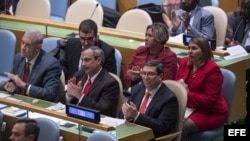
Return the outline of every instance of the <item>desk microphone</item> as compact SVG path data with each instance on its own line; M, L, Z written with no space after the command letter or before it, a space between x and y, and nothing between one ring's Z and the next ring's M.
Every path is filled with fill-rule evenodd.
M99 5L99 3L97 3L89 19L93 19L92 18L96 10Z

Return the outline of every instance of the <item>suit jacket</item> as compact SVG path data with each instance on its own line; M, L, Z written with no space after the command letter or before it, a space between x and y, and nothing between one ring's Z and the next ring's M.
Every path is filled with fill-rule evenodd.
M82 46L79 38L72 38L68 40L66 45L65 48L65 57L63 60L61 66L62 64L63 72L64 70L66 80L73 76L74 73L78 71L78 67L81 54ZM115 52L114 48L113 48L109 45L101 40L100 40L95 44L99 47L104 51L105 60L104 61L103 67L108 71L116 74L116 67Z
M237 41L245 48L247 52L250 52L250 38L249 33L250 35L249 31L250 33L250 27L246 28L247 27L247 23L246 19L245 19L241 16L239 16L235 18L233 24L233 36L232 38L236 41ZM248 30L245 30L246 29Z
M167 87L166 88L165 84L161 84L160 88L158 90L149 104L145 112L145 114L139 114L138 118L134 121L137 124L151 128L153 130L155 137L158 137L176 131L176 125L179 105L178 104L178 100L174 93ZM131 88L131 96L128 101L132 101L136 106L138 110L139 110L141 103L145 93L146 89L143 83L135 85ZM123 114L120 115L120 117L123 118Z
M32 85L31 86L29 92L29 96L45 100L56 102L59 100L58 97L60 82L61 69L59 61L53 57L42 50L40 50L40 52L30 73L27 84L28 83ZM22 57L20 53L19 53L15 55L13 70L12 74L13 73L17 75L21 78L23 78L26 62L26 58ZM19 93L20 91L20 87L16 87L16 91L15 92Z
M79 106L81 106L97 110L99 110L102 114L113 117L116 117L119 98L120 98L120 92L119 83L104 69L103 68L92 84L87 95L83 97L83 99L79 102ZM75 78L76 76L77 80L81 80L83 85L85 84L88 78L88 75L84 74L83 71L77 71L79 72L75 73ZM74 104L78 103L78 99L74 98L73 98L70 103Z
M186 80L189 89L188 94L187 108L188 107L195 108L195 112L199 112L203 114L209 115L211 116L220 114L224 114L226 119L228 113L228 108L223 96L222 95L222 90L223 76L218 65L213 61L209 61L202 66L200 67L190 76L188 82L187 80L189 73L192 68L191 66L187 64L188 58L189 57L186 57L181 60L179 69L177 75L176 80L180 80L181 79Z
M213 15L209 12L198 6L192 11L190 12L192 13L191 17L195 16L194 17L193 22L191 26L191 28L187 33L187 34L195 36L202 36L209 39L213 39L215 38L214 34L215 35L214 19ZM183 23L181 23L181 24L177 30L176 32L172 32L173 25L170 25L169 32L171 36L174 36L183 33L185 33L185 27ZM180 9L176 11L176 13L177 17L186 11Z

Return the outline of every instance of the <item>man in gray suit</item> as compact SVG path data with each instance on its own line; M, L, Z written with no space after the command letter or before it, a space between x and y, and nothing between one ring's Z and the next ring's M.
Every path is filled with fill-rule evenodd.
M56 102L59 100L58 97L60 82L61 69L59 61L47 53L43 50L41 48L43 41L43 37L42 33L36 30L30 30L25 32L21 42L21 52L15 55L14 64L12 73L6 72L6 75L10 78L10 82L3 82L5 83L4 87L7 92L14 93L18 93L45 100Z
M213 15L209 12L205 10L198 5L199 4L199 0L183 0L181 4L181 8L176 11L172 12L172 22L169 28L169 32L172 37L181 33L186 33L190 35L197 36L202 36L208 39L214 39L215 37L214 32L215 34L214 19Z
M103 114L109 116L116 117L116 113L119 99L120 95L119 83L110 75L106 69L102 67L104 63L104 54L103 50L96 46L92 46L84 49L81 53L82 65L84 66L84 70L81 70L75 73L73 77L68 80L66 99L66 102L93 109L98 110Z

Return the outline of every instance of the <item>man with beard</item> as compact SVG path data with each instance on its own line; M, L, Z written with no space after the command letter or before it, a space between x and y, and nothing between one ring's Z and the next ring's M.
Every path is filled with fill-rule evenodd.
M176 11L171 12L172 18L172 22L169 28L169 32L172 37L181 33L186 33L190 35L197 36L202 36L208 39L214 39L215 37L214 32L215 34L214 19L214 18L212 14L199 6L199 0L183 0L181 4L181 8Z
M227 38L226 42L228 45L229 46L233 46L239 44L240 44L245 48L247 52L250 52L250 12L250 0L246 0L242 2L240 8L240 14L234 19L233 26L233 35L231 39ZM246 102L247 106L246 105L247 112L246 119L245 117L245 122L246 124L250 124L250 70L249 68L246 72L246 78L247 84L246 88L247 92L247 98Z

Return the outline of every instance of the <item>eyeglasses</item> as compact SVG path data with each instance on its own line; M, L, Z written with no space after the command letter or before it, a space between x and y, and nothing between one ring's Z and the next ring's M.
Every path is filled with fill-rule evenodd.
M140 72L140 76L142 77L146 77L146 76L150 78L152 78L156 76L157 75L159 74L152 72L142 72L144 71Z
M90 41L93 41L94 39L94 37L80 37L81 41L88 41L86 42Z

